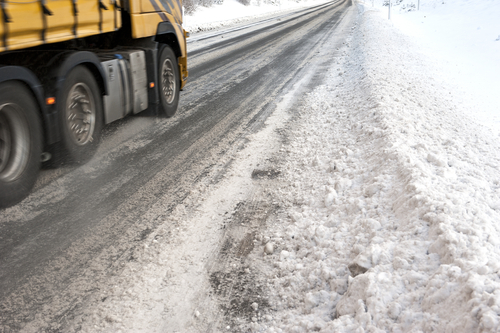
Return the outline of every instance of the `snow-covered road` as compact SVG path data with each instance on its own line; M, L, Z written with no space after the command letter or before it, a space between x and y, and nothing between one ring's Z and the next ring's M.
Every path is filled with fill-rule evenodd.
M387 332L497 332L500 328L500 170L498 133L472 120L470 105L436 65L436 59L430 58L408 37L402 34L376 10L357 4L358 17L345 44L332 56L320 85L304 95L303 88L290 91L267 121L264 129L254 134L231 167L227 178L205 198L196 215L187 225L224 224L224 240L200 271L199 287L209 294L199 302L158 300L183 310L175 319L165 316L167 331L174 332L180 316L190 318L179 331L246 332ZM110 313L120 319L119 323L100 320L102 330L149 331L157 325L132 326L147 318L162 317L154 311L135 316L123 316L119 296L100 318ZM195 258L185 259L180 251L171 264L179 269L197 265Z
M194 185L184 201L162 215L163 221L139 240L130 261L121 261L122 268L73 313L70 321L59 317L67 331L98 332L500 332L500 148L498 126L485 127L484 107L476 118L474 99L462 91L468 89L447 72L447 68L425 43L408 35L408 23L401 17L393 23L386 18L386 8L372 7L372 1L354 3L335 31L339 38L326 39L306 63L316 70L297 75L275 102L263 127L257 127L237 145L220 154L222 172ZM62 327L39 316L22 329L33 333L43 325ZM211 55L193 56L194 76L203 72L202 59ZM491 6L490 11L498 13L500 6ZM483 104L495 107L494 98ZM142 217L154 216L153 209ZM191 23L203 31L203 24Z

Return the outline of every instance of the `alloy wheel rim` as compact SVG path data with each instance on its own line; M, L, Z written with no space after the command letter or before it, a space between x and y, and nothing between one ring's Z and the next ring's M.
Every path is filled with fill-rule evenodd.
M161 73L162 91L163 97L166 103L170 104L174 101L176 84L174 77L174 67L172 61L166 58L162 65L162 75Z
M92 92L88 86L83 82L79 82L72 87L68 95L66 107L66 114L67 126L71 137L74 143L81 146L85 145L93 140L92 136L95 128L96 116L95 104Z

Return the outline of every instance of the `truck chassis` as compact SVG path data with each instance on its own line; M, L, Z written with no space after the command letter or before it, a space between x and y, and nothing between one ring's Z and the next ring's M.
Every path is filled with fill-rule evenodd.
M0 55L0 209L16 204L28 195L35 184L42 162L50 160L52 164L69 163L84 163L92 157L98 145L103 126L118 119L150 109L156 110L165 117L172 117L178 108L179 94L187 79L186 38L187 34L180 25L182 18L180 3L164 3L160 1L131 0L120 4L112 1L107 6L96 0L95 7L114 11L115 16L107 16L113 20L112 31L102 32L102 14L96 33L79 38L77 31L77 22L71 29L71 35L61 42L47 42L43 32L31 42L40 45L24 48L26 37L17 44L8 38L9 25L12 20L8 15L8 6L3 5L3 51ZM40 1L43 16L50 14L50 2ZM148 10L144 3L154 7Z

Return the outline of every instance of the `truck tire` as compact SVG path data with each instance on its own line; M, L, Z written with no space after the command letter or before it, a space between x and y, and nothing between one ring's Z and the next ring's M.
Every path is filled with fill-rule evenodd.
M42 134L41 123L37 105L31 92L20 82L5 82L0 85L0 209L12 206L19 202L29 194L35 183L41 166L42 140Z
M160 49L158 60L159 58L158 78L159 84L160 106L160 110L163 115L167 117L172 117L177 111L179 101L180 85L180 80L179 69L177 59L173 51L170 47L165 45Z
M76 67L70 72L66 78L62 92L62 98L58 105L58 112L61 129L61 143L64 161L78 164L82 164L89 160L95 152L99 143L103 124L103 116L102 95L95 79L90 71L85 67L80 65Z

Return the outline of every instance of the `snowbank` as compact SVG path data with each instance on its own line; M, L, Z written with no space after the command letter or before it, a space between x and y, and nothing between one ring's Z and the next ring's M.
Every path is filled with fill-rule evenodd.
M184 19L183 28L187 31L193 33L212 30L221 28L235 26L233 25L263 18L269 16L274 16L279 13L285 12L302 8L308 7L327 2L324 0L305 0L301 1L285 0L278 1L274 4L258 1L252 1L250 5L246 6L235 0L224 0L223 4L216 4L210 7L199 6L194 13L189 15L185 15Z
M462 97L469 106L467 111L478 121L500 132L500 2L493 0L472 1L462 0L420 0L420 10L416 11L418 0L404 0L402 1L392 1L394 5L392 12L391 20L395 26L417 43L421 51L431 56L441 68L441 75L451 78L455 89L462 91ZM387 17L387 7L381 8L382 1L376 1L374 5L381 9L382 16ZM371 2L366 0L366 6L370 8Z
M440 332L498 332L500 328L500 162L498 135L472 119L460 93L407 36L403 35L377 11L367 7L346 48L344 57L332 66L326 82L306 97L298 124L288 137L290 142L281 149L286 162L281 169L284 185L274 192L287 211L278 222L269 227L268 234L275 249L274 254L263 256L263 264L269 266L268 285L271 291L271 319L264 323L252 325L254 329L269 332L364 332L405 332L409 331Z

